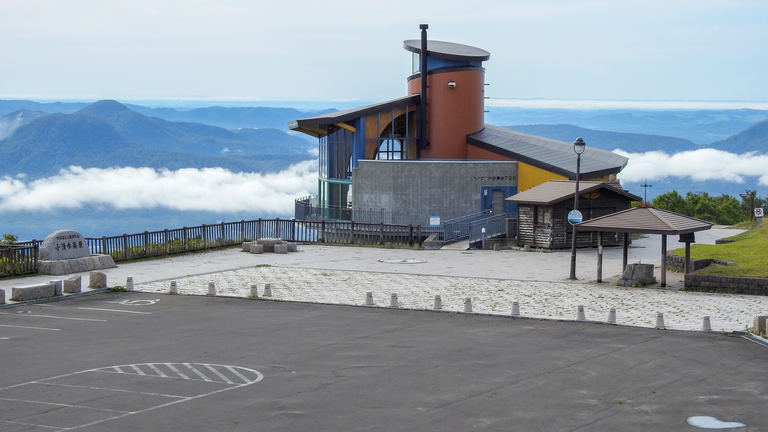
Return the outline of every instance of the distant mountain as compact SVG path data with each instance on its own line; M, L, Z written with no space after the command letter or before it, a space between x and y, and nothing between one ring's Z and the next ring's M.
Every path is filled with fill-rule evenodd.
M47 113L73 113L83 108L88 105L88 103L76 102L71 103L65 102L60 102L42 103L26 100L0 100L0 115L4 115L17 110L26 110L39 111Z
M571 142L578 137L584 138L586 145L610 151L620 149L630 152L644 152L658 150L669 152L676 152L695 149L699 147L694 143L684 139L665 136L614 132L590 129L566 124L559 124L555 125L523 125L507 126L511 129L530 134L542 136L567 142Z
M70 165L87 167L140 166L175 169L187 167L221 167L237 171L277 171L299 161L312 158L307 141L278 130L261 133L236 133L212 126L190 123L171 122L141 115L114 101L98 101L73 114L55 114L43 115L15 130L12 135L0 141L0 175L12 175L24 173L34 178L53 174ZM264 139L255 139L262 134Z
M19 127L33 120L42 116L47 115L47 113L31 110L21 109L6 114L0 117L0 140L8 136L12 133Z
M758 123L743 131L724 140L718 141L712 144L712 147L729 152L741 153L753 151L764 153L768 152L768 120Z
M314 112L305 112L290 108L258 107L208 107L189 110L179 110L168 108L150 108L141 106L129 105L131 109L143 114L172 121L179 121L200 123L229 129L244 128L269 128L286 129L288 122L297 119L334 111L330 109Z

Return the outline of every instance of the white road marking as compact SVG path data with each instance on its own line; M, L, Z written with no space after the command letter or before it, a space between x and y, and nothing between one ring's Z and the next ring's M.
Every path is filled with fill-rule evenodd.
M210 365L205 365L207 369L208 369L213 372L228 384L234 384L233 382L217 370Z
M116 303L123 305L136 305L140 306L153 305L161 300L159 299L138 299L134 300L124 300Z
M212 380L188 363L184 363L184 367L185 366L197 375L202 379L207 382L211 382Z
M31 400L10 398L4 398L0 397L0 400L7 401L13 401L34 404L46 405L62 407L84 409L88 409L107 412L118 413L128 413L129 411L120 410L116 410L79 405L75 405L59 403L47 402Z
M11 337L0 337L0 340L7 340L11 339Z
M9 325L0 325L0 327L19 328L31 329L38 330L60 331L62 329L51 328L39 327L29 326Z
M155 373L161 377L166 377L168 376L157 367L153 364L152 363L148 363L148 365Z
M38 317L56 319L73 320L80 321L103 322L108 322L107 320L101 319L84 318L76 317L64 317L48 315L33 314L25 311L23 315L19 315L17 316L34 317ZM5 315L17 315L4 312L0 312L0 314Z
M130 366L133 370L137 372L137 374L142 376L147 375L136 365L130 365Z
M0 420L0 422L4 423L20 425L25 426L32 426L37 427L54 430L67 430L64 428L59 427L44 425L16 421L4 420Z
M182 378L187 379L189 379L189 377L178 370L173 364L169 363L165 363L165 365Z
M228 366L225 368L238 377L244 381L242 382L247 382L250 380L247 378L236 370L235 368L231 366Z
M151 314L151 312L132 311L126 310L110 309L104 308L82 307L78 307L78 309L87 310L101 311L114 312L128 313L135 314Z

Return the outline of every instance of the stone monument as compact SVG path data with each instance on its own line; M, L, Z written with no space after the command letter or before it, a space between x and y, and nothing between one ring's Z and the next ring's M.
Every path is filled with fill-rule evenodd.
M87 242L79 232L70 230L60 230L51 234L44 240L39 249L39 263L38 270L40 274L59 275L117 267L110 255L91 255Z

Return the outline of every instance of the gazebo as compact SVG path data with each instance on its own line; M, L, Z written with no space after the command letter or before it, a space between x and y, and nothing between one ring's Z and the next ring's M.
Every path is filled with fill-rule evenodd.
M679 241L685 243L685 273L689 273L691 268L690 251L690 244L695 242L695 232L707 230L712 227L712 223L665 210L651 207L646 204L583 222L576 225L578 231L598 231L598 267L597 281L602 282L602 232L618 232L623 233L623 253L622 270L627 268L629 237L630 233L661 234L661 287L666 286L666 269L667 235L680 235Z

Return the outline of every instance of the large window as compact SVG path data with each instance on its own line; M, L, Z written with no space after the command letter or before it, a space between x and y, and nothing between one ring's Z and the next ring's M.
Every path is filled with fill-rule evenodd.
M377 129L382 131L377 138L368 138L367 141L375 141L377 150L373 158L380 160L389 160L412 159L417 157L414 151L417 138L415 135L415 126L413 112L406 110L406 112L396 117L393 110L391 118L395 116L394 121L382 124L380 114L377 123ZM411 154L409 153L409 148L411 148Z
M384 140L383 140L379 146L376 156L376 159L381 160L395 160L404 159L403 147L400 141L401 140L389 138Z

